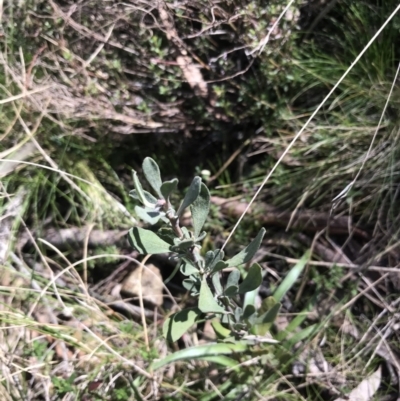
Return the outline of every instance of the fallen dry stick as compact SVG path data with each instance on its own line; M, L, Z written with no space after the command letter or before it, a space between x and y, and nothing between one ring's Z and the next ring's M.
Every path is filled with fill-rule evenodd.
M314 233L328 228L330 234L349 234L349 216L330 216L329 213L317 212L310 210L304 209L298 211L291 224L291 229L305 231ZM259 203L250 208L250 214L260 222L264 226L273 226L286 227L291 219L292 211L282 210L274 206L263 203ZM222 213L228 215L233 218L239 218L246 208L248 203L237 200L229 200L214 196L211 199L212 203L219 206ZM356 227L352 227L352 234L364 238L369 238L366 232Z
M329 233L334 234L349 234L348 222L350 217L346 216L330 217L328 213L316 212L309 210L299 210L292 222L291 229L304 231L314 233L327 228L329 224ZM72 246L77 247L83 246L87 233L87 227L75 227L66 229L57 229L51 228L43 231L40 235L41 238L60 249L64 249ZM280 210L279 208L263 203L259 203L250 210L251 215L259 221L264 227L273 226L286 227L291 218L291 211ZM126 239L127 230L92 230L89 235L88 246L92 247L118 245L122 247L127 247L128 243ZM211 199L212 203L220 207L220 212L233 218L237 218L242 214L248 204L237 200L228 200L224 198L213 196ZM352 234L359 237L369 238L366 232L356 227L352 227ZM30 238L22 238L19 244L22 247L30 244ZM181 223L184 225L191 225L190 217L186 216Z
M38 237L53 245L59 249L65 249L71 247L82 247L88 234L88 227L73 227L75 228L61 229L56 229L52 228L44 230ZM122 245L127 244L126 238L127 230L90 230L88 241L88 246L92 248L94 247L103 246ZM30 239L26 237L21 240L19 244L20 248L26 245L32 245Z

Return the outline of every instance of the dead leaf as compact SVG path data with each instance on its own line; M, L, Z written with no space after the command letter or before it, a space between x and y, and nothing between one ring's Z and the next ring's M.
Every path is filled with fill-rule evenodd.
M128 296L138 297L140 293L140 285L142 288L143 300L158 306L161 306L163 302L163 280L160 272L158 268L151 264L147 264L142 272L141 284L139 278L140 269L136 268L125 280L122 286L122 292Z
M33 143L29 142L24 144L20 144L12 148L7 150L1 154L0 171L0 177L4 177L10 174L24 161L30 157L35 153L36 149ZM11 159L13 161L7 161Z
M380 385L381 381L381 366L374 373L365 379L354 389L350 393L346 398L338 398L334 401L370 401L378 389Z

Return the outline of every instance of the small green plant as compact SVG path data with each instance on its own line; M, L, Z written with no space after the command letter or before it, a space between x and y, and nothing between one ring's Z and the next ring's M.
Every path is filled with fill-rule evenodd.
M163 329L164 336L171 341L176 341L195 323L205 319L213 319L212 324L217 336L226 342L245 341L270 341L265 336L269 330L279 311L281 304L272 297L265 299L260 308L256 309L255 304L256 292L262 281L262 270L258 263L251 264L247 272L239 267L250 262L259 248L266 229L261 230L251 243L235 256L228 260L224 260L224 252L219 249L211 250L202 255L201 250L201 242L208 234L202 230L210 209L210 192L199 176L195 177L178 209L174 208L170 201L171 194L177 189L178 182L176 178L162 183L159 167L153 159L147 157L142 164L144 175L156 196L144 190L135 171L133 171L134 190L130 192L131 196L142 203L143 207L135 206L136 213L142 220L153 225L162 223L157 232L134 226L129 232L129 240L134 249L143 254L171 253L171 257L177 261L177 267L172 274L173 275L179 270L186 277L182 284L198 301L197 306L185 309L171 315L165 322ZM190 208L193 224L193 231L188 230L179 223L186 208ZM230 270L225 283L222 279L226 270ZM243 280L240 271L244 272Z
M77 390L76 386L74 382L76 378L76 374L74 373L70 376L66 378L61 378L53 375L52 379L51 379L58 396L63 396L69 393L75 392Z

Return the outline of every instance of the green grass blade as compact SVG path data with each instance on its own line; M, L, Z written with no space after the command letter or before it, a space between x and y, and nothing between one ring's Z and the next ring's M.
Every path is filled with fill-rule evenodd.
M290 271L279 286L275 292L273 296L277 302L280 302L287 293L292 287L296 281L306 265L310 257L310 251L307 251L299 261Z

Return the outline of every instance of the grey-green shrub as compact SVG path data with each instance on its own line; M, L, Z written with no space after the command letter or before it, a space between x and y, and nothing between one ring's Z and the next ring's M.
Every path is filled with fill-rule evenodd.
M143 173L155 195L144 190L135 171L133 171L134 190L130 192L131 196L140 202L143 206L136 206L135 210L139 218L152 225L161 223L161 227L157 232L134 226L129 232L129 241L133 248L142 254L170 253L177 262L177 269L186 277L181 284L189 291L191 296L198 298L197 306L174 313L166 320L163 329L164 335L168 340L176 341L196 322L202 319L220 318L220 322L213 325L218 335L226 341L250 338L249 335L264 335L269 329L279 311L280 304L272 298L266 298L258 312L254 304L255 296L248 296L258 289L262 281L261 267L256 263L252 263L243 281L238 266L249 263L259 248L266 229L261 230L251 243L231 259L224 260L224 251L217 249L201 254L201 241L208 235L202 229L209 213L210 203L210 192L199 176L195 177L178 209L174 208L169 197L177 189L178 179L162 182L158 165L152 158L146 158L143 162ZM179 224L184 211L189 206L194 224L192 232ZM221 281L221 273L229 268L230 272L224 286Z

